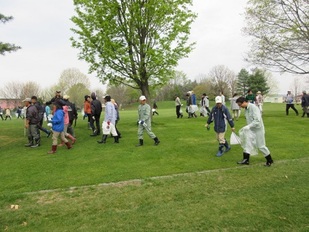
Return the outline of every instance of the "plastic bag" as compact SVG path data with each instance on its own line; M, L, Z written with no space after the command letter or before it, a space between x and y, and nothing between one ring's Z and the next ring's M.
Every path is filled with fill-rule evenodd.
M238 135L234 132L232 132L230 138L230 144L233 145L241 144L241 140L239 136L236 136Z
M239 135L241 143L241 146L244 150L244 152L248 153L251 155L256 155L258 154L258 150L256 145L256 141L255 134L250 130L245 127L241 129L240 128Z

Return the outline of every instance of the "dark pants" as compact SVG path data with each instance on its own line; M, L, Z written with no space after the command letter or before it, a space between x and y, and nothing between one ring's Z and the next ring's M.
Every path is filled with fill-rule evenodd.
M176 108L176 113L178 119L181 115L180 111L181 105L177 105Z
M294 104L286 104L286 115L289 115L289 109L291 108L295 111L296 115L298 115L298 111L297 110L294 106Z
M100 134L100 116L96 115L94 116L95 118L94 120L93 117L90 117L90 125L94 133L95 130L96 132L96 134ZM95 123L96 125L96 126L94 125Z

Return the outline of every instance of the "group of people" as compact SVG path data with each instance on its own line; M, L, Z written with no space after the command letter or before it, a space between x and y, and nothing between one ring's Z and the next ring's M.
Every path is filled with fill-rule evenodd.
M299 114L298 110L295 108L294 101L294 96L289 89L285 98L286 106L286 114L288 117L289 113L289 109L291 108L295 113L297 117ZM309 96L306 91L303 91L302 94L301 101L301 105L303 112L302 116L303 118L306 114L308 118L309 116Z

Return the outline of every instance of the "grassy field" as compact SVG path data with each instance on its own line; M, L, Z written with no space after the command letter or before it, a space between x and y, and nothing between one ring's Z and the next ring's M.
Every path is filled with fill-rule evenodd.
M275 163L271 168L264 168L265 158L260 154L251 158L250 166L238 167L235 162L242 159L242 148L238 145L233 146L231 151L221 157L215 157L218 147L213 128L209 132L204 128L206 117L176 119L173 102L158 102L160 116L154 116L152 128L161 141L160 146L153 146L153 141L145 134L144 146L137 148L136 105L123 109L118 127L123 137L118 144L114 144L112 138L108 139L106 144L97 144L98 137L91 137L86 122L80 117L75 128L77 142L71 150L60 147L55 155L46 155L51 146L51 139L42 134L42 146L34 149L23 147L27 140L24 136L22 121L14 118L10 121L0 121L0 179L0 230L7 231L195 231L309 231L308 194L309 155L308 132L309 119L298 117L292 112L286 117L284 104L265 104L263 117L266 130L266 141ZM234 123L237 130L246 124L242 113L240 120ZM19 209L11 209L11 205L18 205ZM231 135L228 129L227 138Z

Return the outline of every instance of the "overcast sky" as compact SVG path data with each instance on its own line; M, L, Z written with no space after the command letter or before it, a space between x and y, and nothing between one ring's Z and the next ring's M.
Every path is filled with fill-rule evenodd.
M23 48L14 53L8 53L4 56L0 56L0 73L1 85L11 81L36 81L40 86L44 88L57 83L62 71L69 68L77 68L83 73L89 76L93 89L97 88L100 84L94 74L88 75L88 63L77 59L78 50L71 47L71 43L69 39L73 34L70 30L74 26L70 19L74 12L73 1L65 0L29 0L25 1L15 0L0 0L0 13L9 16L13 16L14 19L4 24L0 24L0 42L6 42L13 43ZM186 58L180 61L177 70L185 72L189 78L193 80L201 75L206 74L215 66L220 65L224 65L237 74L241 68L249 69L250 67L244 60L245 54L248 50L248 39L242 35L241 29L244 25L244 10L247 0L193 0L194 5L193 10L198 13L198 17L192 26L190 40L196 42L195 50ZM282 76L278 73L273 73L274 78L278 81L280 93L285 93L287 89L291 87L292 79L292 75Z

